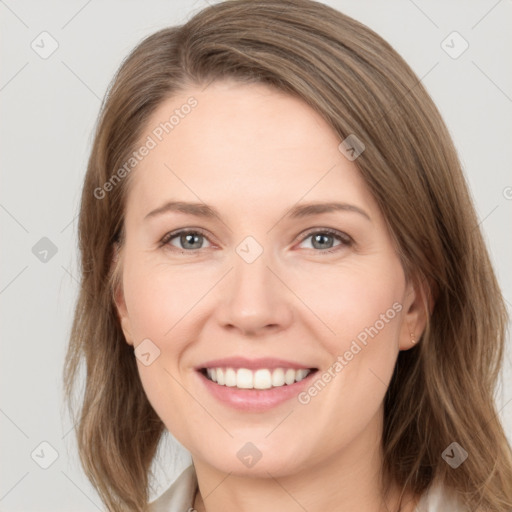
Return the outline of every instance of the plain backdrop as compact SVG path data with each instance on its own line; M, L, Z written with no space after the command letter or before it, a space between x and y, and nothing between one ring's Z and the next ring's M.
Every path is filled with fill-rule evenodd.
M84 173L101 99L120 62L142 38L166 26L180 24L207 5L206 0L137 2L132 0L28 1L0 0L1 48L0 93L1 145L0 217L1 229L0 303L1 309L0 427L1 433L0 503L1 511L86 511L105 510L79 466L72 425L63 408L61 379L63 362L77 290L76 218ZM490 251L508 306L512 301L511 243L512 181L512 142L511 0L484 0L472 1L396 0L378 1L332 0L324 2L365 23L389 41L414 69L440 109L460 154ZM167 436L155 465L158 475L154 494L162 492L190 461L187 452ZM508 435L512 440L512 394L511 345L496 402Z

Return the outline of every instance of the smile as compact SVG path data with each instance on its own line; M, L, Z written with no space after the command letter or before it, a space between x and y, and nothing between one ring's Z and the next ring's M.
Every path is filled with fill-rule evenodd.
M264 368L253 370L246 368L218 368L203 368L201 371L205 377L221 386L232 387L240 389L253 389L262 390L280 387L287 385L291 385L302 380L315 370L311 369L276 368L272 369Z
M232 356L202 362L194 367L195 373L199 378L199 385L211 396L217 401L228 407L248 412L262 412L270 410L295 398L311 381L318 370L311 361L290 360L274 357L249 358L242 356Z

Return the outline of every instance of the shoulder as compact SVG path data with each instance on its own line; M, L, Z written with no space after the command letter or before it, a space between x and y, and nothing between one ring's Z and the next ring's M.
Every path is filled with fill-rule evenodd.
M448 511L453 512L470 512L468 508L467 508L453 490L439 483L433 483L422 496L414 512L444 512Z
M190 509L193 509L194 498L197 491L197 479L194 467L192 464L186 468L166 491L159 497L148 505L147 512L186 512Z

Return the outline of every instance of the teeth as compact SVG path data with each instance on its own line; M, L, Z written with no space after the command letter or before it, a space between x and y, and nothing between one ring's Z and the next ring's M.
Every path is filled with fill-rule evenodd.
M250 389L254 387L254 381L253 372L247 369L241 368L236 373L236 387L244 389Z
M236 387L240 389L268 389L274 387L279 387L301 381L312 371L308 369L289 369L277 368L273 370L267 369L259 369L255 371L244 368L240 368L236 370L232 368L208 368L206 371L209 380L228 387Z
M285 383L285 373L283 369L281 368L276 368L272 373L272 386L277 387L283 386Z
M294 383L296 374L295 370L291 369L287 369L285 373L285 383L288 385L290 385Z
M236 373L233 368L229 368L227 369L226 369L224 374L225 376L225 385L229 387L235 387L237 384L237 378Z

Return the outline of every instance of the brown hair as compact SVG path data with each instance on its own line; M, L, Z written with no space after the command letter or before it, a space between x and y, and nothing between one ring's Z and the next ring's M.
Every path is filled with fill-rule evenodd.
M77 420L78 447L84 470L110 511L138 511L147 508L150 466L165 427L148 401L140 381L132 348L125 342L112 297L120 271L110 272L115 241L122 243L124 209L128 178L121 181L99 200L95 191L109 180L133 152L153 112L165 100L188 87L226 78L263 83L303 99L326 120L341 140L354 133L367 147L356 163L380 207L398 247L405 270L419 282L428 282L436 300L420 342L413 349L400 352L385 402L383 442L384 474L405 489L420 494L436 479L456 491L473 510L509 511L512 507L512 454L494 405L494 392L504 352L506 312L456 153L440 114L416 75L388 43L364 25L323 4L307 0L229 0L202 10L184 25L161 30L142 41L121 65L107 94L100 115L84 182L79 222L79 244L81 259L81 283L65 368L66 395L71 407L81 363L85 363L85 387ZM470 455L455 471L442 459L441 453L456 440Z

